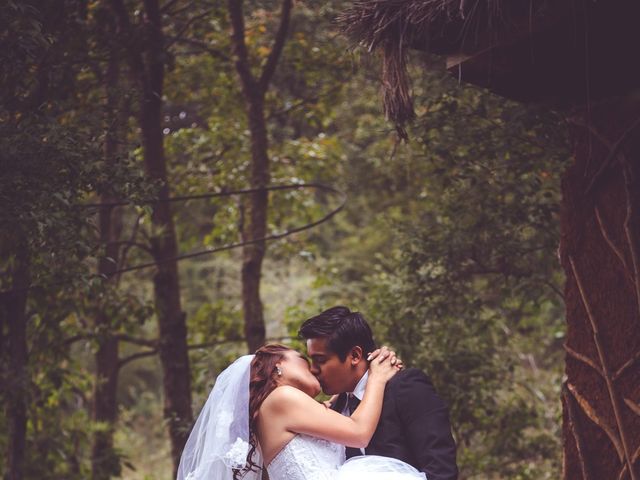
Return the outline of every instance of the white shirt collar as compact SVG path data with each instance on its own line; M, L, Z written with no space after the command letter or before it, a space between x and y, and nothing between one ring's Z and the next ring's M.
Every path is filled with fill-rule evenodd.
M353 395L361 401L362 401L366 387L368 379L368 369L361 378L354 389L353 394Z

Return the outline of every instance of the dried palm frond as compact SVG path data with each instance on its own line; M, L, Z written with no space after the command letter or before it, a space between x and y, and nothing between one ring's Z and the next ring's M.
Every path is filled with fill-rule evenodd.
M446 53L447 48L456 51L473 42L468 39L471 33L477 36L484 31L490 31L506 19L505 8L515 5L520 10L532 1L480 0L357 0L337 19L344 33L370 51L378 50L382 56L382 86L385 115L395 123L401 136L406 136L403 126L415 116L411 94L410 81L406 66L408 49L417 47L435 53Z

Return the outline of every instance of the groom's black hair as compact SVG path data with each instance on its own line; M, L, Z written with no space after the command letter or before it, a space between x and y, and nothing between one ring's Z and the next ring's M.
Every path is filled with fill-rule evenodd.
M341 361L345 360L349 351L355 346L361 346L364 355L375 350L376 348L371 329L364 317L361 313L352 311L344 306L336 306L306 320L299 329L299 336L304 339L327 338L329 348L338 355Z

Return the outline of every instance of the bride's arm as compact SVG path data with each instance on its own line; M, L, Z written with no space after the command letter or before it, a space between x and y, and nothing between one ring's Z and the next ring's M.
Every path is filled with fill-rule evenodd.
M306 434L342 444L350 447L363 448L367 446L376 428L380 416L385 386L387 382L397 372L397 368L387 359L380 363L376 361L372 362L364 396L358 407L349 418L325 407L300 390L290 386L282 386L275 389L265 400L261 409L261 415L272 426L276 426L292 432Z

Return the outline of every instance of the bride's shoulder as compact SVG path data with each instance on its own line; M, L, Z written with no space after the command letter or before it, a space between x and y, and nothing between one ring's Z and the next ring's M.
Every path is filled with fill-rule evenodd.
M310 400L313 401L307 394L296 388L288 385L277 386L263 401L263 407L269 410L276 409L274 410L288 409L293 405L306 403Z

